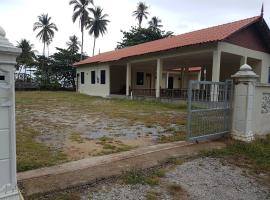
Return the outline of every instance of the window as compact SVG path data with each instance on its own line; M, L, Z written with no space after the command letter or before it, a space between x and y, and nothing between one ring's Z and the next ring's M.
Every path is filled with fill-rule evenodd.
M101 83L102 84L106 84L106 71L105 70L101 70L100 73L100 77L101 81L100 79Z
M0 75L0 81L5 81L5 76L4 75Z
M269 66L268 73L268 83L270 83L270 68Z
M137 82L136 80L137 84L138 85L144 85L144 72L137 72L137 78L136 76Z
M91 71L91 84L95 84L96 82L96 75L95 71Z
M81 84L84 84L85 82L85 77L84 74L85 76L84 72L81 72Z

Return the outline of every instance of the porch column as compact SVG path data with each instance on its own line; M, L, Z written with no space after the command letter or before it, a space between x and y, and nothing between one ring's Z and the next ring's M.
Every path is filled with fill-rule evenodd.
M213 51L213 56L212 71L212 81L215 82L219 82L220 78L220 73L221 57L221 52L220 50L217 50Z
M246 56L242 56L240 62L240 66L244 66L242 65L247 64L247 57Z
M156 81L156 98L159 98L160 96L160 90L162 79L163 63L161 59L157 59L157 69L156 78L157 76Z
M126 96L129 96L130 92L129 90L131 86L131 64L129 63L127 64L126 73Z
M213 50L213 55L212 72L212 82L219 82L220 80L220 73L221 57L221 51L219 50L215 50L214 52ZM218 86L216 85L212 85L211 90L211 101L215 101L214 102L218 101L218 95L219 91L218 90Z

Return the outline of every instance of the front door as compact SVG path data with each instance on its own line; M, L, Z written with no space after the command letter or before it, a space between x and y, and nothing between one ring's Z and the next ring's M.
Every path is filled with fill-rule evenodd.
M151 89L152 87L152 75L149 73L147 73L146 76L146 89Z
M168 89L173 89L174 87L174 78L173 77L169 77L168 80Z

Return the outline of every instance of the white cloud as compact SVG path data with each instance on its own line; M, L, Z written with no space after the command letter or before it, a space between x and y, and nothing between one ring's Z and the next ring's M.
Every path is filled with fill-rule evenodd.
M231 0L224 0L220 1L214 0L191 0L187 1L181 0L149 0L145 2L150 6L150 14L149 18L153 16L157 16L162 19L165 30L172 31L177 34L197 29L257 15L259 14L261 4L261 0L241 0L237 1ZM81 36L78 22L74 24L71 19L73 8L68 4L70 0L0 0L0 25L7 31L7 36L13 44L25 37L35 45L35 49L42 53L42 43L35 37L36 33L32 32L33 24L37 20L37 16L43 13L47 13L52 17L52 21L56 24L59 30L56 34L50 49L51 53L55 51L55 47L64 47L70 35L76 34L80 38ZM138 0L96 0L95 3L103 8L105 13L109 14L109 19L111 22L108 27L108 32L104 37L100 37L97 41L96 53L100 48L101 52L113 50L122 36L119 30L127 30L132 26L138 24L132 15L132 13L136 8ZM86 33L85 46L85 50L91 55L93 43L93 38ZM267 21L270 17L268 12L270 4L265 4L265 17Z

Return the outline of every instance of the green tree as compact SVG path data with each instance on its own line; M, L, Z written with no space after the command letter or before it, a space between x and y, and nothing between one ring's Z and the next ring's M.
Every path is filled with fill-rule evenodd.
M69 40L66 44L68 46L68 50L73 53L75 54L76 52L77 54L81 46L81 44L77 36L75 35L72 36L71 37L70 35Z
M149 28L155 31L158 30L164 26L161 24L162 20L155 16L153 17L152 18L149 22Z
M17 79L19 78L22 68L25 68L32 67L34 63L35 55L33 48L34 47L33 44L29 43L31 42L25 39L21 39L18 43L17 41L17 47L22 49L22 53L18 56L16 62L17 60L16 69L19 70Z
M69 3L69 5L74 5L73 12L72 20L74 24L78 18L79 19L79 23L81 30L82 41L81 52L81 56L83 55L84 37L84 30L86 26L86 24L89 19L88 7L91 3L94 6L93 0L71 0ZM81 58L82 60L82 57Z
M54 73L52 67L52 59L49 57L43 56L37 56L36 60L35 61L36 68L35 75L37 81L42 89L51 89L53 84L53 83L57 83L57 78ZM57 85L59 85L58 83Z
M123 33L123 37L121 42L118 42L117 48L120 49L126 47L137 45L143 43L152 41L165 38L172 36L173 32L168 31L168 32L163 31L158 29L157 30L153 30L150 28L142 28L132 27L131 30L127 31L120 31Z
M43 47L43 56L45 56L45 48L46 44L48 47L54 37L54 31L58 31L58 29L55 24L50 22L51 21L51 17L48 16L48 14L43 14L39 16L38 17L38 21L34 23L33 30L34 31L36 31L38 29L40 30L36 36L38 38L41 40L44 46Z
M62 87L66 88L70 88L71 87L76 90L75 78L76 80L76 70L74 66L73 67L73 63L80 61L80 59L81 55L77 52L75 52L72 50L57 48L57 52L53 55L51 56L52 62L52 71L57 79L60 84L61 82Z
M139 2L137 6L137 9L133 12L133 16L135 16L138 21L139 27L140 29L141 27L141 25L144 18L147 19L149 14L147 10L150 8L144 3L143 2Z
M87 29L89 29L89 34L92 35L93 35L94 39L93 50L93 54L92 54L94 57L95 51L96 39L101 35L103 36L107 31L107 26L110 21L107 19L105 19L109 16L107 14L103 14L103 9L99 7L95 7L97 8L89 8L90 13L94 14L93 15L93 17L90 17L88 22L87 25Z

